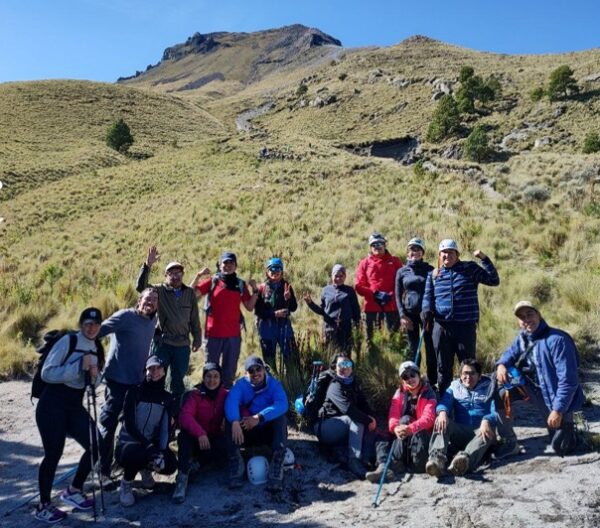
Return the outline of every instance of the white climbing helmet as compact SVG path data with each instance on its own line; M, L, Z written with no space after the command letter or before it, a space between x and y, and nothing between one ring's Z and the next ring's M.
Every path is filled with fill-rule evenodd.
M456 241L452 239L445 239L441 241L439 245L438 252L440 252L444 250L453 250L459 253L459 250L458 245Z
M265 484L267 481L269 466L268 460L263 456L254 456L248 460L247 465L247 473L249 482L254 485L258 485Z
M293 469L295 462L295 457L293 451L288 447L286 450L284 458L284 469Z

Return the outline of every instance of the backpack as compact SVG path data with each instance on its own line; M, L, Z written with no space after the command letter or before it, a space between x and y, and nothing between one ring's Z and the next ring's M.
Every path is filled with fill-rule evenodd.
M317 421L319 410L323 403L324 396L327 388L332 378L324 372L325 366L321 361L314 361L312 375L309 381L305 394L298 397L295 402L295 406L296 412L306 420L311 427Z
M43 335L43 344L35 350L40 356L35 371L32 382L31 391L31 399L35 398L39 399L47 383L42 379L41 374L44 363L50 351L57 342L66 335L69 334L70 340L68 351L60 366L65 364L75 349L77 341L76 333L65 330L53 330Z

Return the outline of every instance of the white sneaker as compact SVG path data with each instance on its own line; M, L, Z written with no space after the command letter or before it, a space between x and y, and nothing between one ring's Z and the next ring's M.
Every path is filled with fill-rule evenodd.
M142 487L145 489L153 489L156 483L153 477L152 470L148 469L144 469L140 471Z
M133 492L133 481L127 481L122 478L120 486L119 499L121 505L125 507L129 507L134 505L136 501Z

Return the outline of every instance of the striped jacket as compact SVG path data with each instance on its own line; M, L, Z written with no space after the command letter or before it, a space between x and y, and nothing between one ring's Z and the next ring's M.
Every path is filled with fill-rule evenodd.
M490 286L498 286L500 281L497 271L491 260L487 256L482 262L482 267L472 261L458 261L452 268L440 267L434 279L435 269L428 274L425 289L422 307L422 311L429 311L433 313L436 320L442 322L475 323L479 321L479 309L477 288L480 283Z

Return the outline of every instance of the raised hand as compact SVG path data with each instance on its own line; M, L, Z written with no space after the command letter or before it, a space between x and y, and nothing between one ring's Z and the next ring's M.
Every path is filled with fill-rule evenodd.
M147 256L146 263L149 268L160 258L156 245L153 245L149 247Z

